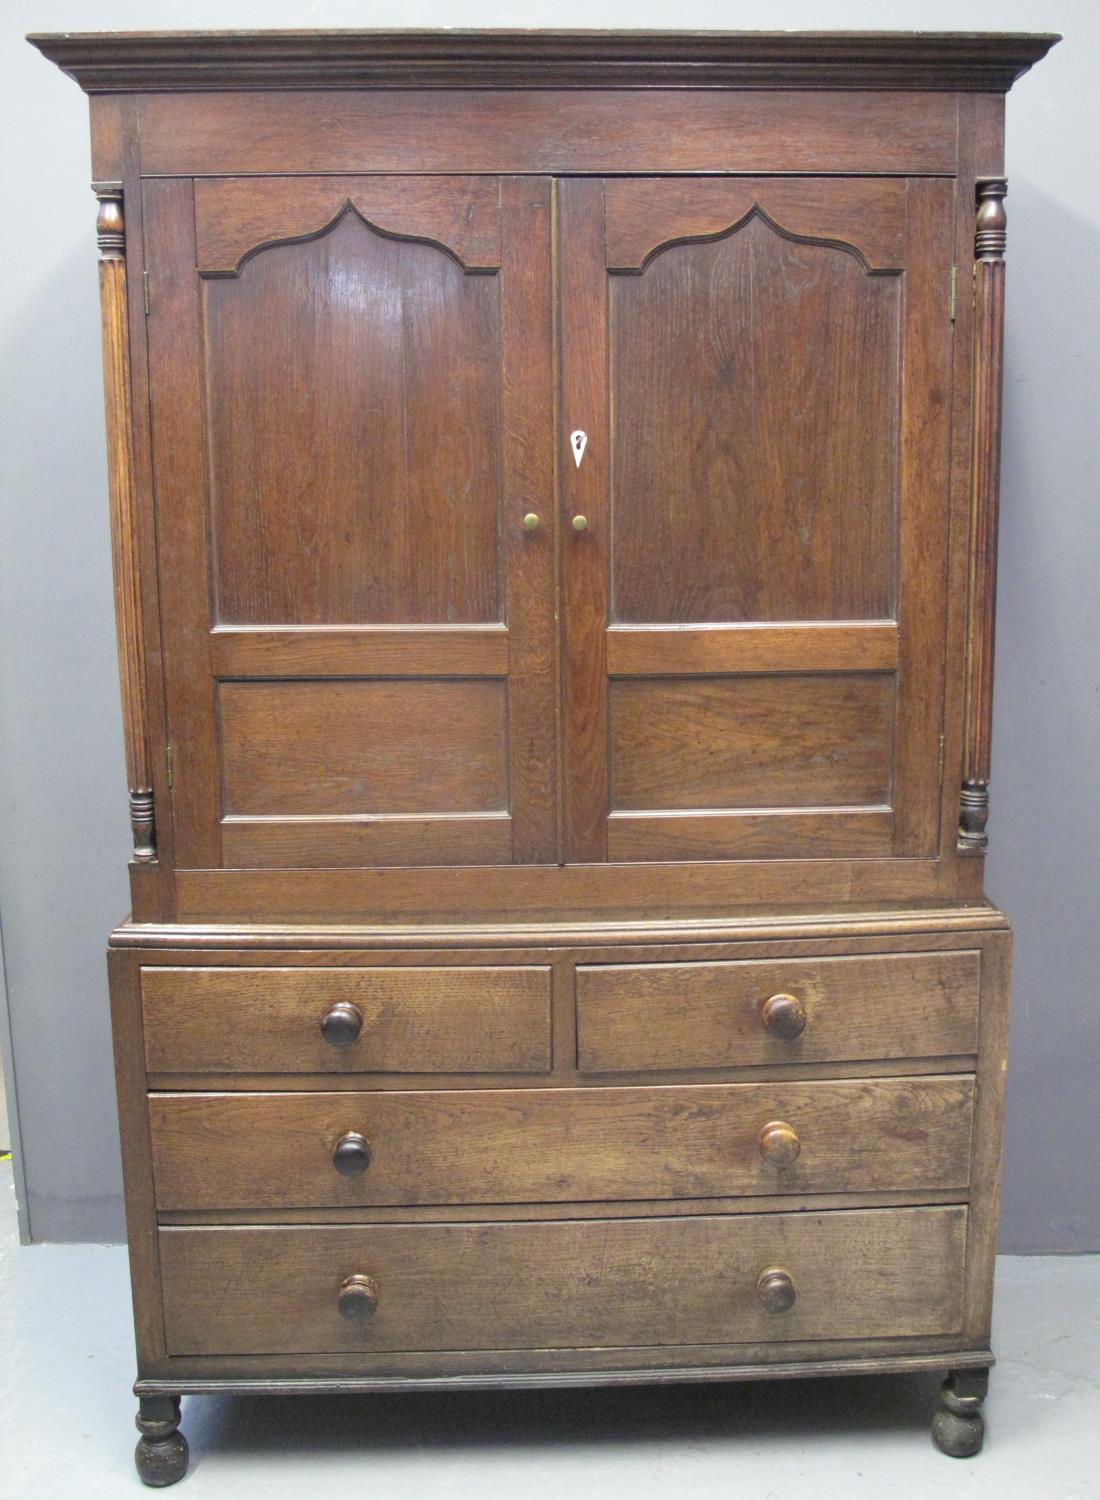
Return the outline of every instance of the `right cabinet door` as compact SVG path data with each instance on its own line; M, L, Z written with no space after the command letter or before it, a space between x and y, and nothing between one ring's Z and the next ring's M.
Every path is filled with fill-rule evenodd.
M739 178L568 180L559 184L562 499L565 509L564 815L567 857L572 861L931 855L938 849L951 381L952 184L944 179Z

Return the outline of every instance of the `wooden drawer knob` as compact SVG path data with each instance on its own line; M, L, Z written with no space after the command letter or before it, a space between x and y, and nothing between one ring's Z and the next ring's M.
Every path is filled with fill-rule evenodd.
M359 1175L366 1171L371 1161L371 1148L369 1140L360 1132L347 1132L338 1141L333 1151L332 1160L337 1172L344 1176L350 1177Z
M791 1274L785 1269L778 1267L771 1267L761 1272L756 1283L757 1294L763 1307L770 1313L782 1313L787 1311L794 1305L796 1298L796 1291Z
M760 1011L762 1021L765 1027L772 1035L787 1040L792 1040L801 1034L805 1028L807 1020L806 1011L801 1001L789 994L778 993L765 1000Z
M337 1300L339 1314L350 1321L366 1321L374 1315L379 1301L379 1292L377 1284L369 1275L355 1274L346 1278L342 1284Z
M801 1148L801 1143L795 1130L785 1121L772 1121L763 1126L758 1137L760 1152L765 1161L776 1168L784 1168L791 1165L798 1158Z
M334 1047L343 1048L352 1045L359 1037L363 1024L363 1016L358 1007L349 1002L337 1002L329 1009L320 1022L320 1028L325 1041Z

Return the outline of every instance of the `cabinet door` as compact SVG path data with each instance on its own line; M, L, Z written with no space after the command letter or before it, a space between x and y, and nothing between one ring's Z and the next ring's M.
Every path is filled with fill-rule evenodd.
M144 189L155 478L177 859L185 867L501 864L556 861L553 456L549 184L533 178L372 177L150 180Z
M561 185L562 428L565 529L565 819L570 860L611 861L934 854L938 848L950 393L951 184L943 179L780 178L572 180ZM570 434L588 435L578 465Z

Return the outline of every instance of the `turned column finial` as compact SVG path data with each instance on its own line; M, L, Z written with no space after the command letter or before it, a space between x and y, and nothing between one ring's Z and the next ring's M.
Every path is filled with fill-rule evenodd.
M122 183L113 182L99 182L92 185L99 204L96 226L97 238L101 260L125 259L125 226Z
M1002 177L979 180L976 186L977 202L975 245L975 256L977 260L1000 260L1004 258L1006 247L1007 217L1004 202L1007 192L1007 180Z
M960 814L958 843L961 850L968 852L983 852L989 841L986 830L990 808L988 780L963 781L960 798Z

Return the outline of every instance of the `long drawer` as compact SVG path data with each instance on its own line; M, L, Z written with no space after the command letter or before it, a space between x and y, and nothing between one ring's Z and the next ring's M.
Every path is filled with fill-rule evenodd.
M960 1206L819 1213L526 1223L165 1229L159 1233L167 1348L174 1355L600 1347L918 1336L954 1333L961 1325L966 1210Z
M549 967L183 968L149 966L142 970L141 983L146 1065L150 1073L546 1072L551 1065Z
M153 1094L150 1105L157 1204L162 1209L195 1209L644 1200L807 1192L962 1189L968 1184L974 1079L956 1075L844 1081L607 1088L314 1093Z
M901 1059L973 1054L977 1047L980 955L973 951L758 961L580 966L577 971L578 1066L585 1073L714 1068L803 1062Z

